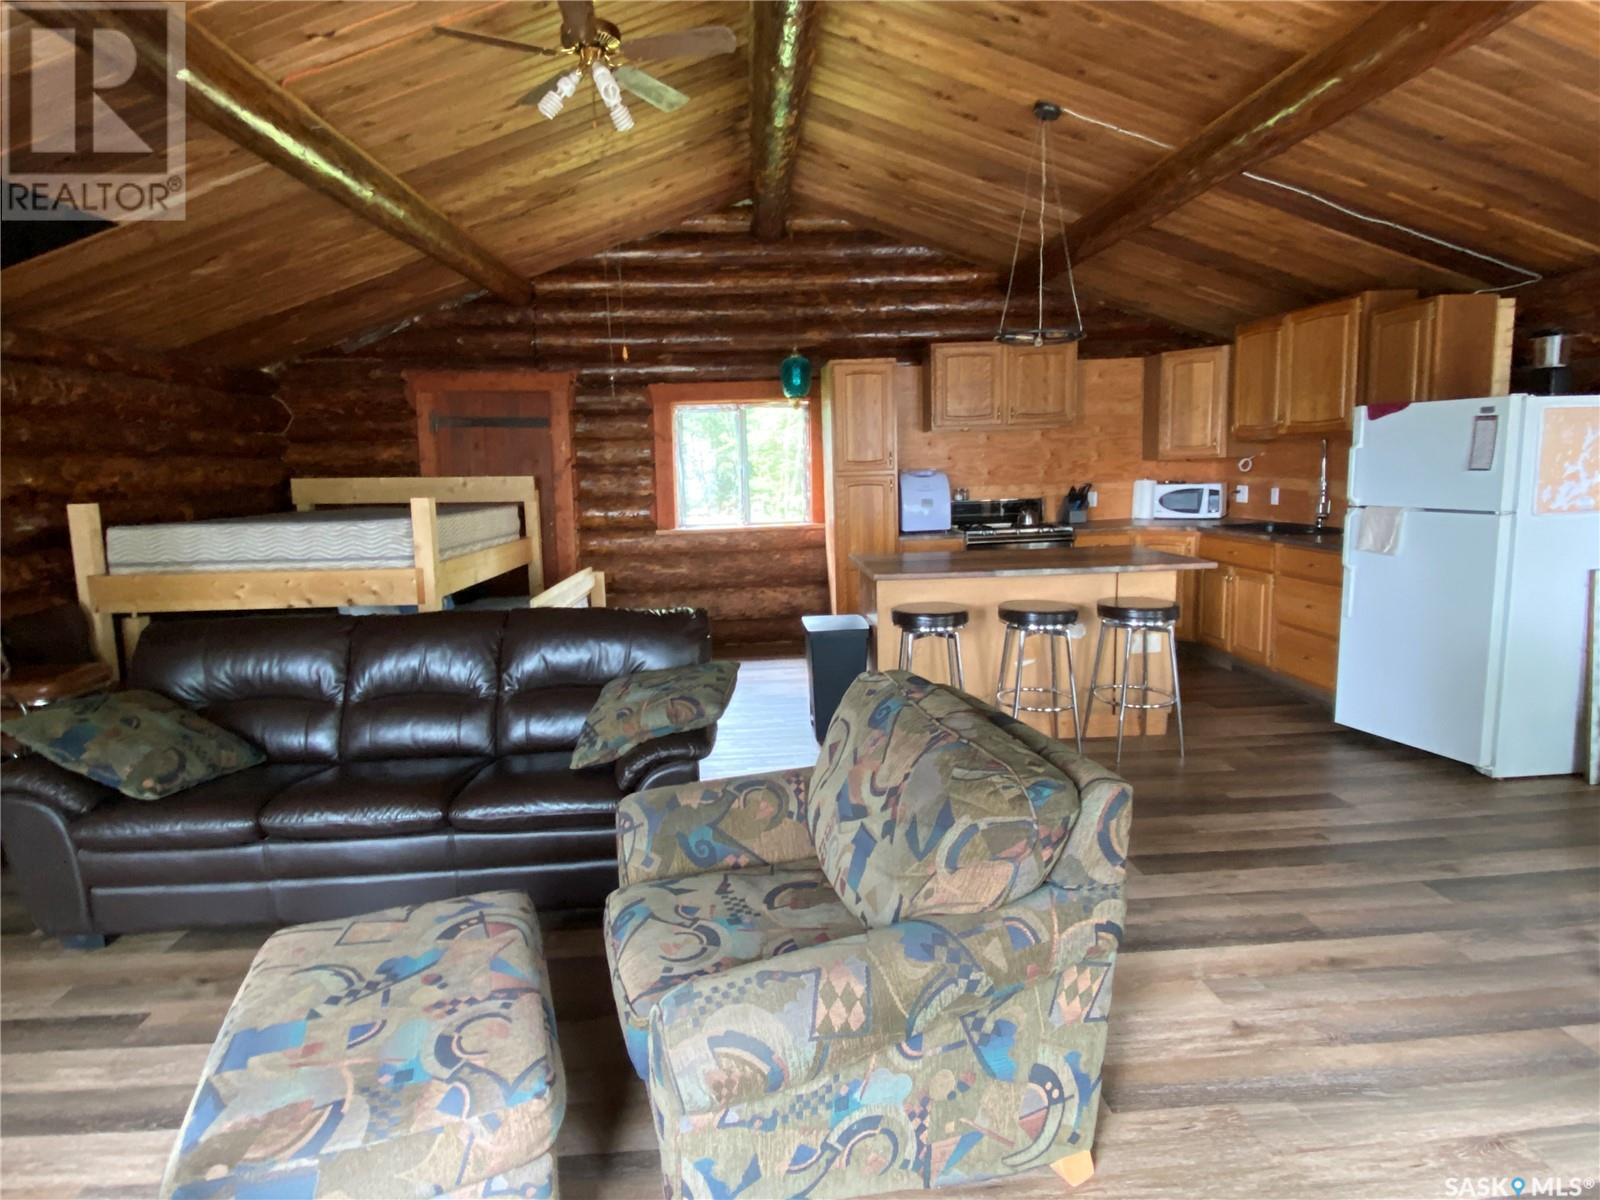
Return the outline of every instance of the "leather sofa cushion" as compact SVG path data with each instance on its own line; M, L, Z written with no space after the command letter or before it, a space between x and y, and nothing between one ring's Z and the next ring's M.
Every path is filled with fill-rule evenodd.
M142 636L130 669L129 687L159 692L260 747L272 762L333 762L339 758L340 719L353 619L340 617L281 616L241 618L224 621L186 620L153 622Z
M687 665L710 659L710 622L703 611L687 610L642 614L620 609L584 610L582 621L574 621L570 610L530 609L506 612L499 678L501 699L498 722L498 751L504 756L573 747L590 708L606 681L635 671Z
M614 830L618 803L622 797L612 768L572 772L566 751L512 756L490 764L460 792L450 810L449 824L459 831L504 833L566 828Z
M194 850L240 846L260 841L258 818L262 809L286 788L325 770L313 764L265 764L216 779L152 802L118 796L70 824L69 833L79 850L109 851Z
M262 810L258 824L265 837L309 840L391 837L445 829L452 800L485 765L484 759L452 757L349 763L327 768L283 790Z
M499 653L504 614L489 612L438 612L370 619L358 623L350 639L350 661L341 759L345 762L448 756L494 756Z

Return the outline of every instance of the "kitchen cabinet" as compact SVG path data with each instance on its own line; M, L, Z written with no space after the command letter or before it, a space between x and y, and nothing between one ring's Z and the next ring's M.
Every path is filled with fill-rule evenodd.
M832 470L838 473L894 471L895 467L896 440L896 412L894 386L894 359L830 362L825 369L823 391L825 437L832 450Z
M1336 685L1339 626L1342 588L1342 565L1339 553L1284 545L1275 546L1270 667L1277 671L1331 693Z
M1361 403L1370 350L1372 322L1377 315L1415 300L1414 290L1376 290L1298 310L1238 328L1235 341L1234 398L1230 426L1238 438L1258 441L1284 435L1325 433L1348 428L1355 405Z
M859 612L860 576L850 559L853 554L894 554L899 532L896 465L897 449L895 359L830 361L824 369L822 396L826 539L832 608L835 613Z
M1188 531L1166 531L1142 529L1079 532L1073 541L1076 547L1136 546L1186 556L1195 556L1197 535ZM1196 641L1201 607L1200 592L1204 577L1214 574L1211 570L1177 572L1177 599L1180 606L1180 615L1175 631L1179 641Z
M1202 572L1198 592L1198 611L1196 623L1196 640L1219 649L1226 650L1228 641L1229 615L1228 602L1231 592L1228 583L1227 567L1219 567Z
M1267 666L1270 660L1273 581L1272 568L1274 546L1270 543L1204 535L1198 539L1197 556L1217 561L1220 565L1201 579L1198 640L1246 660Z
M1233 435L1242 440L1260 440L1276 437L1282 418L1281 345L1284 321L1281 315L1241 327L1237 332L1233 355L1233 376L1231 426Z
M1230 374L1231 348L1225 345L1164 353L1146 361L1144 424L1145 457L1164 460L1211 459L1225 455Z
M1236 567L1230 569L1229 586L1232 592L1229 603L1229 619L1228 623L1229 651L1238 657L1264 665L1269 661L1271 609L1274 581L1271 573Z
M937 430L961 430L1004 427L1042 427L1069 423L1078 416L1076 380L1077 348L1075 343L1045 346L1009 346L993 342L973 343L938 343L930 346L929 428Z
M1361 402L1369 404L1386 404L1507 394L1510 380L1510 338L1516 300L1488 294L1440 295L1374 313L1370 320L1369 361Z
M965 548L964 538L960 536L942 537L913 537L900 536L897 542L897 552L902 554L909 553L953 553L961 551Z
M1077 376L1077 343L1055 345L1004 347L1004 421L1008 426L1046 426L1070 423L1078 417Z

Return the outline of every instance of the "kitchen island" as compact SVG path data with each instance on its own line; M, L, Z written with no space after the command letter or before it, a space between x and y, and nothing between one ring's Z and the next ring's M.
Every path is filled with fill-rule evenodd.
M899 604L934 601L963 604L971 615L961 639L967 691L993 701L1004 629L997 610L1001 602L1040 599L1074 603L1087 636L1072 643L1080 710L1085 706L1098 624L1097 601L1138 595L1170 600L1178 596L1178 573L1215 568L1215 562L1132 546L1029 550L972 550L853 556L861 577L859 609L873 625L877 662L883 669L898 666L899 634L890 611ZM944 648L938 639L921 639L912 668L934 680L945 681ZM1030 637L1023 675L1024 686L1041 686L1049 681L1045 639ZM1086 736L1107 736L1116 732L1112 711L1097 705ZM1166 689L1171 681L1164 652L1150 657L1151 687ZM1166 713L1149 714L1149 733L1165 731ZM1050 733L1050 717L1027 713L1030 724ZM1071 717L1062 717L1061 735L1071 737ZM1109 678L1110 666L1102 663L1102 680Z

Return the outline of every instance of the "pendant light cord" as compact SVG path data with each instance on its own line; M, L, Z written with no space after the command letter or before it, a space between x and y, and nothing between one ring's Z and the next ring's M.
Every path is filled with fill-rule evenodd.
M1055 199L1059 229L1076 327L1080 334L1083 329L1081 309L1076 287L1059 187L1049 180L1048 138L1048 123L1043 117L1038 119L1039 128L1037 242L1036 323L1034 329L1035 344L1042 344L1045 326L1045 252L1046 248L1045 217L1046 190L1048 186ZM1019 213L1012 258L1000 320L998 334L1004 335L1020 257L1021 239L1032 191L1033 172L1031 167L1024 183L1024 194Z

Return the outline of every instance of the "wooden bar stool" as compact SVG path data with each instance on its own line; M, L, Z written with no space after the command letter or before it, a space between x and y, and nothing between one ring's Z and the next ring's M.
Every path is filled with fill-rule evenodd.
M1098 602L1097 610L1101 623L1084 715L1086 723L1097 698L1116 707L1118 718L1116 762L1120 765L1126 712L1130 708L1143 712L1172 709L1176 720L1180 758L1185 755L1175 631L1180 609L1176 601L1136 596ZM1165 634L1171 673L1171 690L1152 688L1149 682L1149 636L1155 633ZM1114 655L1116 634L1121 630L1123 641L1121 670L1119 674L1113 657L1111 680L1104 684L1099 683L1101 662L1108 629L1111 635ZM1141 681L1136 685L1129 679L1134 633L1140 634ZM1140 691L1140 702L1127 700L1130 687Z
M1022 711L1051 714L1054 737L1060 738L1060 713L1071 712L1077 749L1082 752L1082 723L1078 710L1070 631L1079 619L1079 609L1073 604L1050 600L1019 600L1001 603L997 612L1004 625L1001 657L995 691L995 704L1003 709L1008 706L1014 718ZM1048 658L1050 686L1022 686L1026 643L1030 636L1042 637ZM1058 661L1058 645L1065 643L1067 668L1066 704L1062 703ZM1048 703L1034 705L1020 703L1025 695L1049 696ZM1013 679L1009 688L1005 682L1014 645L1015 660Z
M960 629L968 623L970 614L965 607L952 603L930 601L896 606L891 611L892 622L901 632L899 666L900 670L911 670L916 640L925 637L937 637L945 640L949 677L947 682L959 690L965 690L960 645Z

